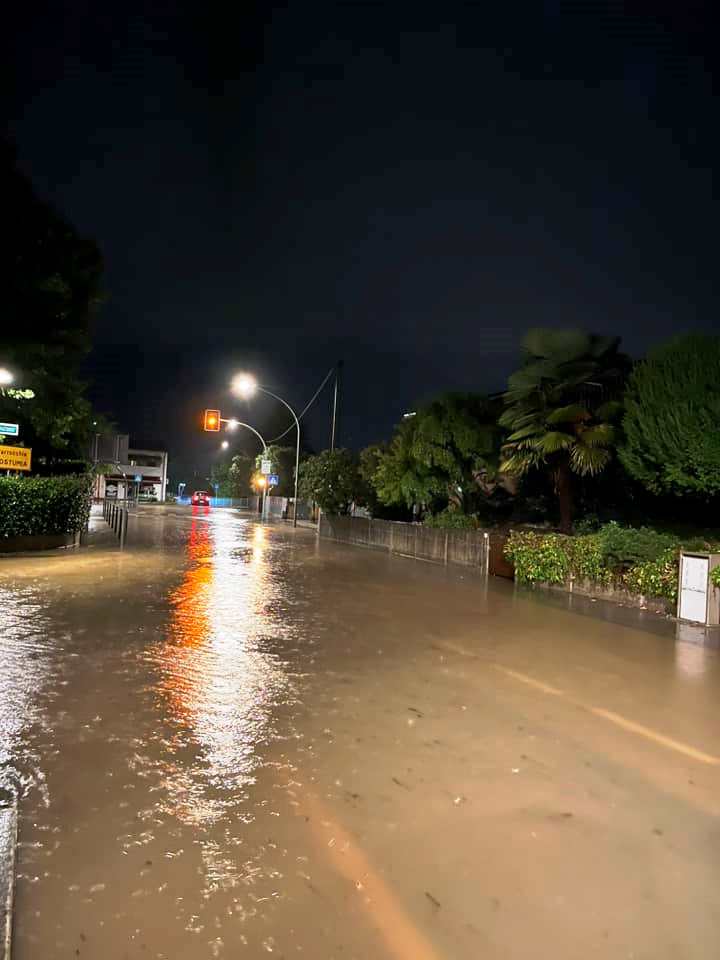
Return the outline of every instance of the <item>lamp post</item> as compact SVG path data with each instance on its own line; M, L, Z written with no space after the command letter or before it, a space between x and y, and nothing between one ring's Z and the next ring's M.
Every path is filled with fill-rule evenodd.
M249 399L255 392L259 391L282 403L291 414L295 422L297 434L296 447L296 458L294 492L294 505L293 526L297 528L297 514L300 446L300 427L299 420L293 408L281 397L262 386L258 385L254 377L248 374L240 373L232 381L232 391L242 397Z
M251 431L260 441L262 445L264 454L267 455L267 445L262 435L253 427L246 423L233 418L227 419L221 417L221 422L227 422L227 430L233 431L239 427L243 427ZM266 483L262 487L262 496L261 517L264 522L265 518L266 499ZM226 445L227 441L223 443Z

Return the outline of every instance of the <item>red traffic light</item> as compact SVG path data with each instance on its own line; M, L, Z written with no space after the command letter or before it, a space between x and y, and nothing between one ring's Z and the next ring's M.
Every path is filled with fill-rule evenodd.
M204 415L204 431L219 432L220 430L220 411L213 409L206 409Z

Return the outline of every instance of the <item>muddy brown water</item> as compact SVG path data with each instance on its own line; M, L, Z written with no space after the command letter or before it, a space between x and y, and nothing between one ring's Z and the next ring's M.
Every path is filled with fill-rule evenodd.
M474 960L478 958L713 958L720 955L720 662L715 649L676 641L670 629L654 633L576 613L517 592L504 581L483 582L474 571L442 568L316 540L311 531L259 525L233 512L150 508L131 519L128 550L122 553L102 539L72 555L0 560L0 788L18 795L21 812L13 960L244 957L306 957L315 960Z

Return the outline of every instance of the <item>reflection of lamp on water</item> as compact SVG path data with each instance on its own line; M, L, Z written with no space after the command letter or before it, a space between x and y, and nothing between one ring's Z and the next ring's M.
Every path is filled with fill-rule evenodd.
M186 746L188 734L201 753L201 762L188 764L168 756L165 782L169 810L187 823L213 822L226 814L228 805L240 801L259 761L257 753L266 739L273 705L286 699L288 682L283 666L268 648L268 637L277 636L278 614L274 601L281 588L271 576L265 553L264 528L245 523L240 543L236 525L193 525L188 543L187 566L182 584L171 594L172 616L167 638L155 648L153 658L160 671L159 685L169 717L183 728L176 741Z

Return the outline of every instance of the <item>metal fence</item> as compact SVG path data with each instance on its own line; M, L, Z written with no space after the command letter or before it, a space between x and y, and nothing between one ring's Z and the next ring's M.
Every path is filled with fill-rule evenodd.
M485 531L444 530L426 527L420 524L406 523L366 518L344 517L332 517L321 514L318 530L320 536L346 543L385 549L391 553L444 564L455 564L478 567L488 572L490 564L491 548L491 536Z

